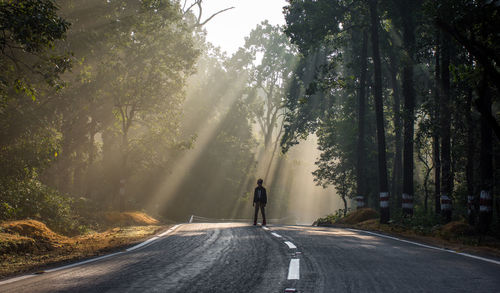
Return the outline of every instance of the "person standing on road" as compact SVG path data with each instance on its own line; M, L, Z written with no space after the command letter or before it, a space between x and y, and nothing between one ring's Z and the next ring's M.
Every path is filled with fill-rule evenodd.
M267 203L267 196L266 189L262 186L263 182L263 180L262 179L258 179L257 183L258 185L255 189L254 194L253 205L255 208L254 221L254 225L258 224L257 223L257 220L259 208L260 208L263 220L262 225L265 226L266 224L265 207Z

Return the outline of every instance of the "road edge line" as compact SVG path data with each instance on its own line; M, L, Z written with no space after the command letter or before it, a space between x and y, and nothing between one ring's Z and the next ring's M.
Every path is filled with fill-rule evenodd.
M407 240L374 232L371 231L361 230L350 228L343 228L345 229L356 232L362 232L373 235L402 242L412 244L418 246L436 250L447 252L471 258L476 259L495 264L500 265L500 261L483 257L472 255L467 253L459 252L452 250L438 247L424 244Z
M75 263L62 266L42 271L45 273L48 273L62 270L101 260L114 256L136 250L145 246L160 238L169 234L174 230L181 226L183 224L178 224L159 234L145 241L125 250L89 259ZM24 275L17 277L10 278L2 281L0 281L0 286L36 276L40 274L32 273L33 274Z
M166 231L151 238L147 240L132 247L128 248L124 251L129 252L136 250L145 246L155 241L156 240L169 234L183 224L178 224L170 228Z

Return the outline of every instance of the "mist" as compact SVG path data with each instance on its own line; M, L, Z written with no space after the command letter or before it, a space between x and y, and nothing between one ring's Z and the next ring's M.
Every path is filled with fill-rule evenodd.
M317 186L312 175L319 155L315 135L284 151L282 140L286 130L287 100L300 59L297 48L291 44L282 27L265 21L256 23L240 48L230 55L206 40L205 21L217 22L217 14L201 15L197 5L182 5L177 1L107 1L95 0L80 2L60 0L37 26L51 37L38 39L37 45L7 40L13 54L2 56L4 69L1 110L2 180L3 185L1 216L5 219L33 217L57 224L61 230L75 231L83 227L97 227L103 214L109 211L143 211L167 222L186 221L192 215L215 219L251 219L253 194L257 179L262 178L269 194L268 217L280 222L310 224L317 218L341 208L335 189ZM50 23L59 23L58 32L51 28ZM230 13L230 8L218 12Z

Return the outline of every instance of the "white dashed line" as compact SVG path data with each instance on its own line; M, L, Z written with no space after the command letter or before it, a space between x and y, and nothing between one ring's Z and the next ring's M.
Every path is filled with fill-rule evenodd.
M291 259L289 267L288 278L288 280L298 280L300 275L300 260L298 259Z
M300 259L296 258L292 258L290 261L288 275L287 279L290 280L299 280L300 278ZM289 248L290 249L297 249L297 246L292 243L293 242L288 241L284 241L284 242ZM286 287L285 292L296 292L295 288L287 288ZM272 235L278 238L282 238L282 236L274 232L271 232ZM261 227L268 231L269 229L265 227ZM297 252L298 255L301 252Z
M264 226L262 226L263 229L268 231L270 229Z
M415 245L431 249L443 251L460 255L480 260L500 265L500 261L495 260L477 256L468 254L469 253L463 253L452 250L445 249L428 245L423 244L398 238L373 232L369 231L347 228L347 230L358 232L365 233L373 235L398 241Z

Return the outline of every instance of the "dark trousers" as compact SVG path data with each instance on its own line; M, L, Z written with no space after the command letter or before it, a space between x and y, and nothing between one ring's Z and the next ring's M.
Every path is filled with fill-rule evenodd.
M263 224L267 223L266 222L265 211L265 203L257 202L254 203L255 209L254 220L254 224L257 223L258 214L259 208L260 208L263 220Z

